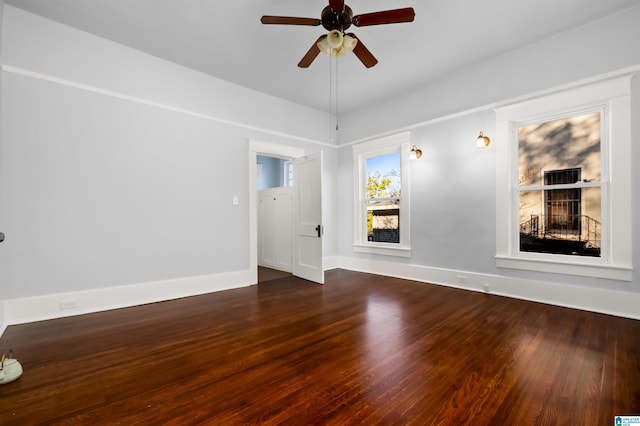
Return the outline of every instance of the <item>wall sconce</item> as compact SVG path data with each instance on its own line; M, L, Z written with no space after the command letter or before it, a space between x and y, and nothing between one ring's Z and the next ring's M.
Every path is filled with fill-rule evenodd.
M480 131L479 135L476 140L476 148L480 149L488 147L490 144L490 138L486 136L484 136L482 131Z
M421 158L422 154L422 151L415 146L414 144L410 152L409 158L412 159L417 159Z

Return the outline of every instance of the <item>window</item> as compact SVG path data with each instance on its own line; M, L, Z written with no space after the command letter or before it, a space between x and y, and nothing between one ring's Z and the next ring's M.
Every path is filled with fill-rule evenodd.
M256 155L257 169L257 189L260 190L281 187L293 186L293 169L291 160L275 157L260 155Z
M400 152L394 152L389 154L365 158L365 167L366 183L364 200L367 218L367 240L374 242L400 243L400 216L401 182L400 172L401 168Z
M282 161L283 169L283 186L293 186L293 162L290 160L284 160Z
M601 251L601 136L601 111L520 126L516 129L518 144L519 239L520 251L531 252L600 257Z
M631 281L631 228L630 107L630 78L626 77L532 99L496 109L497 125L497 244L496 265L501 267L588 276Z
M354 146L354 213L354 251L407 257L410 255L408 158L409 150L409 133L401 134Z

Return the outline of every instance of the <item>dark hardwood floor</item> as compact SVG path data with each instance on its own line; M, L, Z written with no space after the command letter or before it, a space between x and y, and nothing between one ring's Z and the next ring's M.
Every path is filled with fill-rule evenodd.
M12 349L25 368L20 380L0 387L0 425L65 424L181 425L186 424L280 424L555 425L612 425L614 415L640 414L640 321L627 319L361 273L338 270L328 272L324 287L291 276L246 288L113 311L9 327L0 340L0 350Z
M288 277L292 275L291 273L278 270L261 266L258 266L258 283L260 283L277 279Z

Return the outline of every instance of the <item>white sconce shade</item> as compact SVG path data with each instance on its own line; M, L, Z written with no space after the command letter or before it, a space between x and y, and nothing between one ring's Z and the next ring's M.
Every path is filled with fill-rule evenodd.
M476 140L476 147L479 149L485 148L489 146L490 144L490 138L486 136L484 136L482 131L480 131L479 135Z

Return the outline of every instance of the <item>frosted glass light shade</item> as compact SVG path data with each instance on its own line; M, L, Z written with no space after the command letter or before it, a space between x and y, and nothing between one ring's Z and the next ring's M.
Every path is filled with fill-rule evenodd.
M353 51L356 45L358 40L355 38L348 35L344 35L343 40L342 47L348 51L348 52Z
M339 30L332 30L317 43L318 49L324 54L329 54L334 57L341 57L352 51L355 47L358 40L355 38L347 35L343 35Z
M476 140L476 147L479 149L485 148L489 146L490 144L490 138L486 136L483 135L483 132L480 132L479 135Z
M331 48L335 49L340 48L343 42L343 34L338 30L333 30L328 33L327 38L328 43Z
M328 54L330 53L332 49L329 44L326 35L322 40L317 43L317 46L322 53L324 54Z

